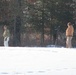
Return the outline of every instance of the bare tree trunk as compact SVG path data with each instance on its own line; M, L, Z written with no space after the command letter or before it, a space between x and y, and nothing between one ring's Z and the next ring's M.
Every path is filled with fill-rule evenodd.
M41 32L42 32L41 37L41 45L43 48L44 44L44 0L43 0L43 4L42 15L42 21Z
M21 37L20 39L21 35L20 29L21 31L20 27L21 29L21 20L20 16L16 16L16 19L14 27L14 32L13 36L14 34L13 41L13 45L16 46L21 46Z
M13 11L15 11L14 14L15 12L14 23L15 21L14 26L13 39L13 45L16 46L21 46L21 30L22 18L21 20L22 13L21 4L21 0L15 0L16 4L15 5L16 9Z

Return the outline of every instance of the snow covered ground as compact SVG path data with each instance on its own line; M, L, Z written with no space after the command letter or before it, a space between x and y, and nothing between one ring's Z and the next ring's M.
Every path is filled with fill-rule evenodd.
M42 47L44 48L36 47L0 47L0 75L76 75L76 49L74 48L68 49L70 48L66 49L68 48L54 48L46 47L48 48Z

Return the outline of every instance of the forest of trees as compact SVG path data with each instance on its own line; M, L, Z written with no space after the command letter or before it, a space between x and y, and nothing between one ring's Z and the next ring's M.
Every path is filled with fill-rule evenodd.
M5 24L9 26L11 34L13 35L13 46L21 46L21 34L30 32L40 33L41 35L40 45L43 46L44 46L44 34L48 34L52 35L57 32L57 33L62 32L60 33L64 33L67 26L67 22L72 22L74 24L74 28L76 28L75 24L76 20L76 2L72 0L0 0L0 25L4 25Z

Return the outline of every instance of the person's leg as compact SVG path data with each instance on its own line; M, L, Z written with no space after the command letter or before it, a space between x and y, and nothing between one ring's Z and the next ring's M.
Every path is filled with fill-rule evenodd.
M71 42L70 41L70 37L67 37L66 42L66 48L70 48Z
M68 48L68 37L66 37L66 48Z
M72 42L71 44L72 37L69 37L69 48L72 48Z
M67 48L71 48L72 46L71 42L72 38L73 37L67 37L67 43L66 41L67 47Z
M4 41L4 46L7 47L8 45L7 41Z
M6 48L6 36L4 39L4 45Z
M9 37L7 37L7 44L6 44L8 48L9 44Z
M8 45L9 39L9 37L7 37L6 41L4 37L4 46L6 47L10 46Z

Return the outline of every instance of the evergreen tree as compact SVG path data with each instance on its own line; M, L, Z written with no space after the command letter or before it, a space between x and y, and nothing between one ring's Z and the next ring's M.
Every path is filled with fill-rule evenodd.
M54 31L55 28L63 32L65 31L67 22L71 21L72 23L73 21L73 16L74 8L75 6L73 5L75 5L73 0L36 0L32 2L31 3L32 0L29 2L27 1L28 12L27 10L28 14L28 19L27 19L29 23L30 24L38 31L36 32L41 32L42 36L41 42L43 45L44 41L44 29L45 27L49 27L51 31L50 31L53 35Z

